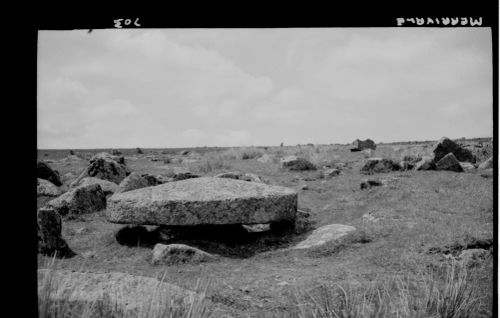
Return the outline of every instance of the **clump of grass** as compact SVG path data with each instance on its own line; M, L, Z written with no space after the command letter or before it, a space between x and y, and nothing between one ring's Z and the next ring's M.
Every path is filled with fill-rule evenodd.
M202 161L195 164L190 167L190 170L193 170L199 173L207 173L218 170L227 169L231 169L232 166L225 161L220 155L212 155L203 159Z
M38 316L44 318L105 318L109 317L118 318L175 318L179 317L190 318L212 317L213 310L208 304L206 300L206 295L210 282L205 279L199 279L195 288L197 295L196 297L190 297L188 302L184 302L179 298L171 296L169 292L166 293L159 287L165 276L158 282L158 288L152 290L152 294L146 296L148 300L144 304L138 311L126 311L115 301L123 295L118 294L114 295L114 299L108 294L104 293L98 298L92 301L75 301L74 297L78 291L78 287L70 282L63 282L57 279L55 272L58 267L52 259L48 266L48 270L41 281L38 290Z
M294 293L296 310L292 317L305 318L328 317L343 318L387 317L418 318L430 317L435 318L460 318L477 317L482 308L477 287L469 277L468 269L465 263L459 262L454 262L445 266L444 273L430 272L416 274L408 274L404 277L396 276L389 278L379 278L373 282L363 284L353 281L348 281L340 284L330 285L322 284L311 290Z

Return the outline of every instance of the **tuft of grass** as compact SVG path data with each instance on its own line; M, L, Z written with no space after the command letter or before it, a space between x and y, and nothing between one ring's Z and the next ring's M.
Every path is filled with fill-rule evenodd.
M389 278L379 278L372 282L363 284L353 281L333 285L321 284L313 289L294 293L295 313L290 317L307 318L314 318L318 317L327 318L350 318L381 317L422 318L426 317L437 318L462 318L477 317L482 309L479 294L473 280L469 279L469 273L465 263L456 261L446 265L443 273L429 271L418 274L408 274L404 277L398 276L393 276Z
M109 294L104 293L97 299L91 302L81 302L70 299L78 290L77 286L71 284L71 282L62 282L55 279L54 273L57 267L54 257L48 264L48 272L44 276L38 289L38 317L43 318L105 318L109 317L118 318L190 318L213 317L213 311L206 301L206 295L211 281L204 279L199 279L196 286L197 297L191 297L187 303L174 297L171 297L168 291L166 295L160 288L153 290L151 295L147 295L149 301L145 302L144 306L137 312L127 312L119 306L117 302L112 299ZM64 295L68 298L56 299L53 295L61 295L60 291L64 291ZM166 275L157 284L158 288ZM116 294L114 299L122 297Z
M205 174L213 171L225 169L230 169L233 167L225 161L221 155L211 155L206 157L202 160L193 165L190 166L190 169L199 173L205 173Z

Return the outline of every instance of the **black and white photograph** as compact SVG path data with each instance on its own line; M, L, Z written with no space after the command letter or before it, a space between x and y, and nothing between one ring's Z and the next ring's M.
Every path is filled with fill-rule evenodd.
M37 176L37 255L38 317L50 318L102 317L131 318L190 317L285 317L290 318L341 317L448 318L493 317L496 300L495 201L494 184L498 181L494 108L498 107L494 85L494 37L499 35L478 16L395 17L392 27L237 27L149 28L142 17L115 18L108 28L38 29L37 34L36 104Z

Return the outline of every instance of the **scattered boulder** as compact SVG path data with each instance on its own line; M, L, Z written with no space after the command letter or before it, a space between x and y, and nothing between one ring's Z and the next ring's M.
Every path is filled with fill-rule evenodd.
M400 169L398 164L395 164L392 160L384 158L370 158L365 161L365 162L363 166L360 171L360 172L364 174L381 173L396 171Z
M464 162L476 163L476 159L470 150L466 149L462 147L458 144L449 139L450 138L443 137L435 144L433 148L434 158L434 162L437 163L443 158L450 153L453 153L454 157L459 161Z
M120 164L125 165L125 160L124 156L120 155L112 155L108 153L104 152L103 152L93 155L89 161L92 165L92 163L101 159L108 159L113 160L119 163Z
M428 156L424 156L421 160L416 163L414 169L417 170L431 170L435 169L435 164L433 158L432 158Z
M170 244L166 245L160 243L155 245L152 256L152 264L155 265L161 264L168 265L188 263L198 264L199 263L214 260L216 256L208 253L196 248L187 245L181 244Z
M195 178L199 178L200 176L189 171L181 170L173 170L175 171L170 171L167 175L167 179L166 177L165 182L171 182L185 180Z
M52 183L50 181L38 178L37 179L37 196L58 196L62 193L60 189Z
M295 156L287 156L289 157L282 158L281 161L282 167L287 168L291 171L298 171L313 170L317 170L316 166L307 160L303 158L299 158Z
M463 172L463 169L459 162L453 153L450 152L439 160L436 164L436 170L443 170L459 172Z
M321 227L315 230L303 241L292 248L295 249L305 249L317 246L320 246L328 242L334 241L351 232L356 230L356 228L352 226L345 225L339 224L330 224Z
M190 154L190 151L186 150L184 150L180 152L180 155L185 156Z
M470 172L475 171L476 167L472 164L469 162L459 162L460 166L462 167L463 171L468 172Z
M215 224L242 224L265 223L284 220L294 220L297 207L297 194L294 190L283 187L223 178L200 177L176 182L171 182L156 186L143 188L113 195L108 201L108 207L106 213L107 220L114 223L148 225L192 225Z
M73 187L78 186L84 186L89 185L96 184L100 185L105 195L109 195L114 193L118 188L118 185L115 183L110 181L97 178L93 177L86 177L81 180L77 185L73 185Z
M38 246L38 252L45 255L52 256L55 252L57 257L71 257L76 255L69 247L65 240L63 239L61 234L62 228L62 222L61 217L54 209L46 208L40 208L37 213Z
M376 150L376 146L374 141L370 139L366 139L365 141L362 141L358 139L357 139L352 143L351 152L366 150L364 149L369 149Z
M368 189L375 186L382 186L382 182L377 180L374 180L368 179L364 181L360 184L360 186L361 190Z
M480 164L479 163L478 169L480 170L484 170L493 168L493 157L490 157L490 158Z
M129 191L146 187L159 185L159 184L163 183L154 176L146 173L140 174L136 172L133 172L123 180L119 185L115 193L120 193Z
M340 170L335 168L333 168L329 169L323 170L321 176L324 178L332 177L337 176L339 175L341 171Z
M118 150L114 149L113 151L112 149L112 155L115 156L121 156L122 154L123 153Z
M138 154L143 154L143 152L141 148L136 148L137 155Z
M47 284L57 284L49 290L52 291L48 296L51 302L69 304L77 308L89 308L94 306L105 305L100 308L105 312L100 312L99 316L106 317L116 316L125 317L158 317L163 316L165 309L171 306L171 302L177 304L181 307L189 308L191 303L200 303L204 301L201 295L175 285L150 277L139 276L116 272L101 273L79 272L64 270L38 269L38 295L46 295ZM184 312L179 314L184 317Z
M257 175L252 173L232 172L227 172L216 175L215 177L222 178L227 178L241 180L245 181L254 182L265 183L263 179Z
M99 184L91 184L79 186L48 202L46 206L53 209L62 216L84 214L102 210L106 208L106 197L103 190Z
M45 162L41 160L37 160L37 178L38 178L50 181L52 183L57 186L61 186L62 184L59 174L56 170L54 170Z
M110 181L118 184L130 174L129 169L125 166L124 161L124 157L120 157L117 159L123 159L123 161L117 161L111 157L102 156L90 160L90 164L87 168L87 174L88 176Z

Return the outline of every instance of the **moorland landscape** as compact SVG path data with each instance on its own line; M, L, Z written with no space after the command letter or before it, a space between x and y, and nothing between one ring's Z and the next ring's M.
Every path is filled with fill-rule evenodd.
M442 138L438 140L390 143L357 140L351 144L307 145L282 145L263 147L214 147L155 149L88 149L38 150L37 172L38 272L39 317L491 317L493 302L493 175L493 138L457 139Z

